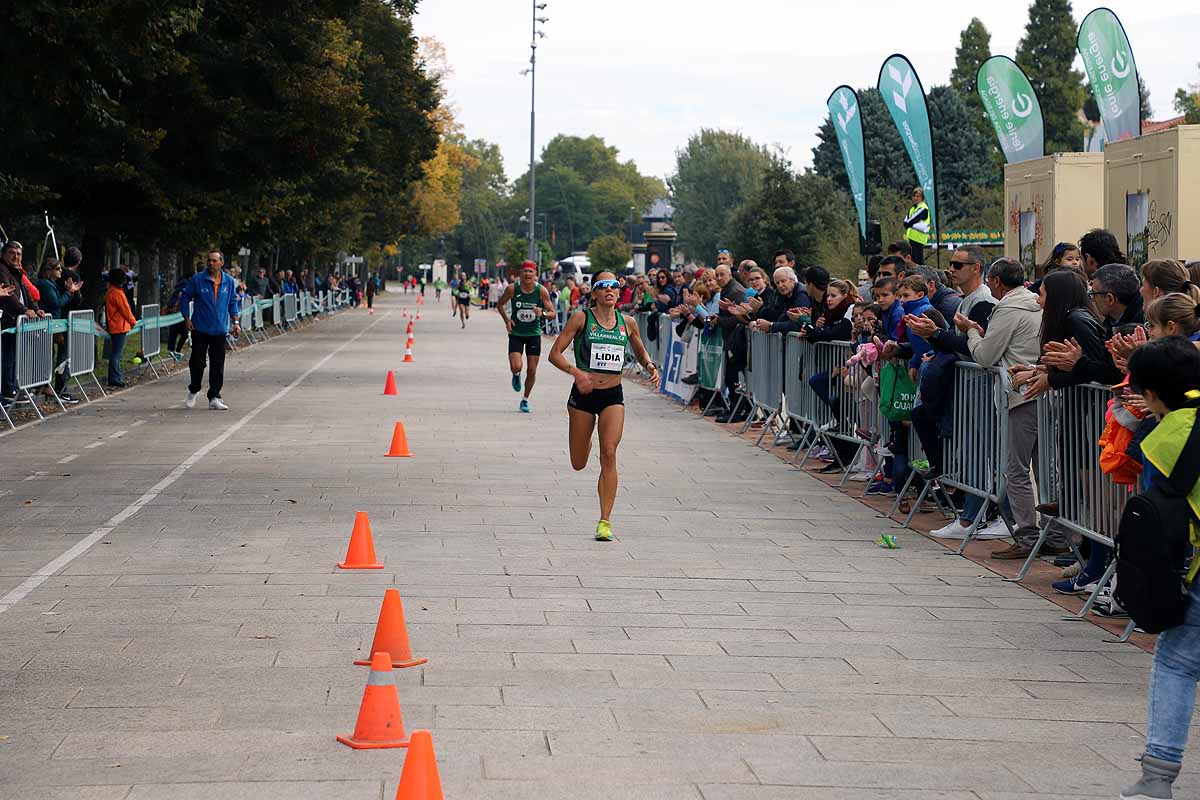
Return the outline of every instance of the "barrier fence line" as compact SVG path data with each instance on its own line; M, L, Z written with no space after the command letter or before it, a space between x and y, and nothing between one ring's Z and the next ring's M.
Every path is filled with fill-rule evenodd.
M102 396L107 396L95 373L96 357L96 338L95 312L91 310L70 311L68 317L67 348L67 375L74 380L84 399L90 402L90 398L86 392L80 378L85 375L91 376Z
M80 378L89 375L103 397L107 394L95 373L97 340L112 338L97 324L94 310L71 311L65 319L19 317L12 329L0 324L0 333L13 336L16 388L33 408L39 419L45 419L32 390L40 389L53 397L63 411L67 409L54 386L55 371L62 371L64 380L73 379L84 400L91 401ZM322 304L307 293L303 298L299 295L258 299L248 297L237 314L243 333L250 343L269 338L265 333L264 312L268 307L274 311L278 329L285 333L284 320L298 328L304 306L311 313ZM141 306L141 317L129 332L140 334L142 356L156 378L161 377L153 362L156 357L163 368L167 369L161 354L163 328L182 323L185 319L180 312L162 316L158 303ZM329 311L349 302L349 291L323 293ZM54 361L55 335L62 335L65 345L65 357L57 368ZM0 408L0 414L12 429L16 426L6 408ZM0 350L0 370L5 356Z
M755 446L759 445L783 407L784 338L782 334L760 332L756 330L748 330L749 360L752 366L749 381L752 409L741 432L748 430L756 412L764 413L766 418Z
M0 404L0 414L2 414L10 427L15 429L15 426L11 418L8 414L6 405ZM0 375L3 375L4 348L0 345ZM0 311L0 329L3 329L3 313Z
M23 392L39 418L45 418L34 397L31 390L45 387L54 398L62 410L67 410L52 385L54 364L53 357L53 333L50 319L30 319L22 317L17 320L16 333L16 369L17 389Z
M710 332L707 328L702 332L699 341L698 372L698 384L701 388L710 392L710 397L701 414L708 413L716 400L720 399L723 406L728 410L728 403L724 394L726 361L723 330L715 328Z

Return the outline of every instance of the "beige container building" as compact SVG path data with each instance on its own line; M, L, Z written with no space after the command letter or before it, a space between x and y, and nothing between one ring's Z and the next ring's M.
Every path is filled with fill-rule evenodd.
M1005 166L1005 236L1004 255L1021 261L1031 271L1046 260L1056 244L1061 241L1076 242L1086 231L1105 225L1105 182L1103 153L1059 153Z
M1200 125L1184 125L1133 139L1108 143L1103 154L1105 161L1105 227L1113 233L1135 266L1157 258L1192 260L1200 259Z

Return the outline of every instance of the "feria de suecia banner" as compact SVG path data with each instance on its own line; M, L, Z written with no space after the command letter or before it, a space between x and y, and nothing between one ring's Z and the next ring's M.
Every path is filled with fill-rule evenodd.
M1080 25L1077 38L1077 48L1082 57L1092 92L1098 106L1105 133L1105 141L1119 141L1141 135L1141 108L1138 75L1131 47L1123 27L1114 13L1106 8L1098 8L1087 15Z
M864 242L866 237L867 203L865 175L865 150L861 116L859 112L859 99L855 91L847 85L836 87L827 100L827 105L837 138L859 222L860 236Z
M991 57L982 64L977 73L977 91L996 134L1007 163L1016 163L1044 156L1044 121L1038 98L1023 70L1010 58L1001 55Z

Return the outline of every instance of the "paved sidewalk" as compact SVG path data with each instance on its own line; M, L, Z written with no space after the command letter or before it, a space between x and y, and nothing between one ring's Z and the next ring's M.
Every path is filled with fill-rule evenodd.
M1131 775L1141 743L1150 655L1086 623L1062 621L1062 610L916 534L901 532L899 551L878 550L875 512L629 382L614 544L594 543L596 465L574 474L565 453L567 377L544 364L530 415L519 415L507 372L503 329L495 313L475 309L466 332L432 301L416 328L415 364L402 364L405 294L388 293L372 318L354 311L230 358L225 413L182 409L185 378L163 381L0 439L0 596L10 591L91 535L91 548L0 613L0 798L71 800L393 800L404 751L349 751L333 739L352 730L368 671L350 662L366 656L384 587L401 588L414 651L429 664L397 673L406 725L432 728L447 798L570 800L918 800L1112 799ZM337 572L356 510L369 512L383 571ZM404 420L414 459L383 458L395 420ZM387 368L396 369L400 397L381 396ZM1178 796L1194 796L1200 783L1186 767Z

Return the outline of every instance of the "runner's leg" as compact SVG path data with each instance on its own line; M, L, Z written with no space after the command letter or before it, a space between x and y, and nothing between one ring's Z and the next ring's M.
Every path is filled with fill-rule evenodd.
M529 355L525 381L524 396L527 400L530 396L536 379L537 368L540 360L539 356Z
M598 482L598 490L600 501L600 519L609 521L618 488L618 478L616 457L617 449L622 437L625 409L623 405L613 405L604 409L599 416L599 430L601 470Z
M580 471L587 467L590 454L592 435L596 422L596 416L592 414L573 408L568 408L569 422L569 449L573 470Z

